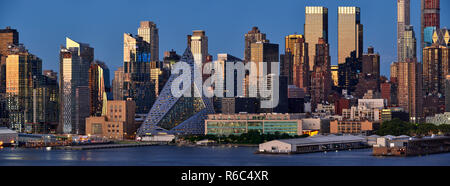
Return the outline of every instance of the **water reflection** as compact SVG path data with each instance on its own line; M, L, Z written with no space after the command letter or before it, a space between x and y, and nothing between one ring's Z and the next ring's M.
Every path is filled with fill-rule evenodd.
M150 147L112 149L82 150L71 151L67 150L58 150L34 149L6 148L0 149L0 165L53 165L57 166L64 165L104 165L109 166L133 165L137 166L146 165L169 166L180 165L193 166L197 165L202 166L208 165L227 166L241 165L254 166L280 166L311 165L315 166L332 165L401 165L450 165L450 153L429 155L428 156L403 158L395 157L379 157L371 156L371 150L367 149L347 151L290 155L276 155L254 154L257 149L253 147L221 148L222 147L187 147L165 146L152 146Z

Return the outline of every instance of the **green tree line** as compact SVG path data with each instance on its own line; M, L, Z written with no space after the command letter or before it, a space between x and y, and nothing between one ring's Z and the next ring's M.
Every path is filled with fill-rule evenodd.
M246 133L239 135L234 135L232 134L227 136L223 135L193 135L184 137L184 139L190 141L190 142L194 142L206 139L213 140L221 144L258 144L273 140L280 139L284 139L299 138L308 137L308 135L291 135L284 133L282 134L278 132L267 134L262 134L259 132L255 130L251 130L247 133Z
M399 119L396 118L390 121L386 121L382 123L376 133L378 135L384 136L385 135L392 135L397 136L401 135L418 136L423 136L433 134L437 134L441 133L445 135L449 135L450 133L450 125L448 124L435 125L430 123L425 123L415 124L403 121Z

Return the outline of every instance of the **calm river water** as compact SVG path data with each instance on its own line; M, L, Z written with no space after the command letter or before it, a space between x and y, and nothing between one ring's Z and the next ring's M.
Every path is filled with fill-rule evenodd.
M29 149L17 148L6 148L0 149L0 165L7 166L235 166L303 166L307 165L316 166L420 166L424 165L439 166L450 166L450 153L428 155L417 157L377 157L371 156L371 149L364 149L345 151L322 153L316 153L292 155L269 155L253 154L258 149L255 147L188 147L166 146L148 146L146 147L103 149L78 151L62 150Z

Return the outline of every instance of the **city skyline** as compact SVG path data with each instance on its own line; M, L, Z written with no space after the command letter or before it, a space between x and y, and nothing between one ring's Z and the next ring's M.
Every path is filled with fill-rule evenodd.
M20 41L34 54L41 58L43 62L43 69L52 69L59 72L58 53L58 47L64 43L64 38L69 37L84 43L88 43L96 49L96 59L104 61L109 67L112 74L122 63L122 35L134 30L138 27L141 20L149 20L154 22L160 30L160 42L159 56L163 56L163 52L173 49L179 52L184 51L186 35L191 34L193 30L205 30L209 38L210 55L215 56L219 53L228 53L240 58L244 57L244 34L254 26L258 26L262 33L266 33L271 42L284 46L284 36L296 33L304 35L305 11L305 6L323 6L329 9L329 37L331 60L332 65L337 64L337 12L338 6L356 6L361 8L361 22L364 26L364 51L372 45L381 57L381 75L389 77L389 65L397 59L396 50L397 14L396 1L373 2L369 1L351 1L342 2L338 1L284 1L287 3L264 2L257 6L248 1L242 2L240 6L232 2L213 2L195 1L191 2L177 1L169 3L165 2L141 2L145 5L160 7L149 11L145 11L145 6L139 6L134 9L126 8L137 3L122 3L112 1L100 14L88 10L100 7L100 1L83 4L88 8L84 10L93 14L81 14L75 19L71 19L71 15L65 15L61 7L73 7L65 10L75 10L79 6L70 2L57 2L53 1L39 2L28 2L18 1L10 2L8 6L17 6L24 10L22 15L12 14L9 9L0 9L0 27L10 26L19 31ZM411 23L415 28L418 44L420 39L417 33L420 26L420 0L411 0ZM258 14L259 6L267 6L274 7L274 14ZM441 26L447 26L450 21L447 11L441 11ZM232 8L230 14L225 13L220 15L214 10ZM182 7L187 7L184 12L166 14L160 12L177 11ZM275 11L287 5L290 5L286 11ZM441 7L446 7L450 2L442 0ZM39 7L41 11L39 15L33 14ZM198 6L205 11L195 11ZM126 13L117 14L118 9ZM279 53L285 53L281 46ZM70 22L61 22L66 19L70 19ZM51 7L53 11L44 11ZM170 6L174 4L181 5L176 7ZM376 13L383 9L383 14ZM31 8L34 10L25 11ZM207 6L212 6L208 10ZM386 23L387 19L391 23Z

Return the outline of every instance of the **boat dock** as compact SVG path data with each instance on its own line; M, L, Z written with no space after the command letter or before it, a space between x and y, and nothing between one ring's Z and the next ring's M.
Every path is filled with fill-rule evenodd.
M442 153L450 152L450 136L433 136L431 137L416 138L404 139L395 139L377 138L377 143L373 147L373 156L415 156L431 154Z
M275 140L263 143L259 145L259 150L254 153L259 154L297 154L318 152L333 151L346 150L353 149L368 148L367 142L365 138L357 136L350 136L352 135L344 136L340 136L331 135L327 136L315 136L304 138Z

